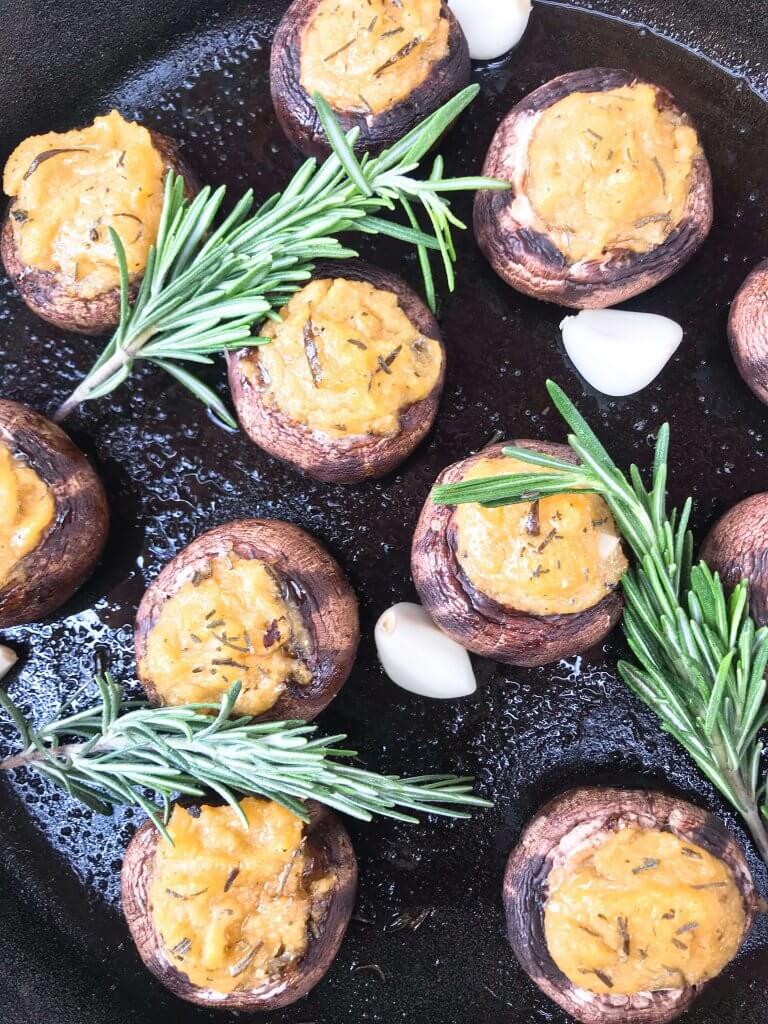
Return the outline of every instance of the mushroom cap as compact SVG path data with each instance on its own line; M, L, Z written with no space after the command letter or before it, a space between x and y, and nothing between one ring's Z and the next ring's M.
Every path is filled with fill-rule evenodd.
M307 662L312 674L312 683L305 686L289 685L270 709L258 717L260 721L310 720L316 717L337 694L349 676L355 660L359 638L359 622L356 596L336 561L310 534L292 524L275 520L249 519L234 522L212 529L194 540L166 565L144 594L137 613L135 629L135 642L138 678L152 703L163 703L146 665L148 637L166 601L188 582L214 558L228 554L241 558L263 560L290 589L312 639L312 652Z
M229 380L233 401L242 427L256 445L324 482L351 484L386 475L402 463L422 441L432 427L437 414L445 377L445 349L437 321L419 296L397 275L362 262L327 261L318 265L312 279L333 278L368 282L376 288L395 293L401 309L422 335L438 341L443 354L443 362L439 378L431 393L401 411L399 431L393 436L356 435L335 438L292 420L269 400L268 386L260 387L240 370L241 363L250 361L258 365L258 347L228 354Z
M32 409L10 400L0 399L0 441L30 466L52 491L56 508L55 519L40 543L18 563L4 583L0 583L0 629L40 619L52 613L73 595L91 573L102 553L108 532L109 514L106 496L100 480L84 455L58 426Z
M157 845L163 839L151 821L145 822L135 834L125 854L121 877L122 906L128 926L142 960L151 973L177 996L195 1004L233 1011L266 1011L286 1006L305 996L325 975L339 951L355 901L357 882L357 863L349 835L339 818L322 805L310 801L307 805L311 820L306 827L308 846L325 868L336 876L333 887L324 899L324 916L317 938L310 935L307 951L298 963L292 964L276 978L255 990L237 989L227 995L196 986L169 958L153 919L149 902Z
M0 233L0 256L9 277L28 307L42 319L62 329L86 335L98 335L114 329L119 324L120 288L116 287L88 299L69 295L57 272L44 270L29 266L22 261L14 234L11 215L14 207L13 199L8 205ZM174 170L184 178L186 196L191 199L199 189L196 177L183 157L175 141L150 129L153 145L163 158L167 170ZM132 302L136 298L141 279L131 283L130 296Z
M375 153L389 147L470 83L471 64L467 42L459 23L445 0L441 0L441 16L449 20L448 53L431 70L427 79L408 96L387 110L371 115L333 111L345 133L354 127L359 127L360 134L354 149ZM304 29L313 17L321 0L294 0L277 27L272 45L270 70L272 99L279 122L286 135L305 155L323 158L331 152L311 96L301 86L301 40Z
M746 914L745 939L752 925L757 901L753 880L742 849L718 818L686 801L657 792L594 787L569 790L544 806L527 826L517 846L510 853L504 877L503 896L509 943L524 970L545 994L583 1024L664 1024L682 1014L705 986L699 985L628 996L595 994L575 987L551 959L544 932L544 912L549 874L566 859L570 851L586 842L597 844L612 832L628 825L671 832L682 839L698 845L727 864L744 899Z
M718 572L725 586L731 588L746 578L749 582L750 610L759 626L768 625L768 491L747 498L733 507L718 520L708 534L701 549L700 556L712 570Z
M440 628L469 651L506 663L526 667L536 667L583 652L601 641L613 628L620 618L623 602L618 590L609 594L593 607L571 615L534 616L502 605L478 591L465 575L455 555L454 507L434 504L430 495L425 503L417 525L412 547L412 575L423 605ZM576 462L573 452L565 445L529 440L515 440L493 445L449 467L440 474L435 484L459 482L472 465L486 458L500 456L504 448L513 445Z
M729 321L729 338L732 354L738 370L744 381L762 403L768 404L768 259L754 269L742 286L732 304Z
M512 209L516 194L515 185L526 171L533 117L575 92L603 92L644 82L628 71L596 68L567 73L543 85L519 102L500 124L486 158L483 174L512 182L514 187L508 192L479 191L475 197L474 222L477 241L495 271L514 288L526 295L576 309L603 308L621 303L649 289L676 273L696 252L708 236L713 220L712 176L709 164L703 153L695 158L689 195L683 217L661 245L644 254L619 249L602 259L571 264L549 236L517 221ZM647 82L655 89L658 109L674 111L690 127L693 121L677 107L671 93L659 86Z

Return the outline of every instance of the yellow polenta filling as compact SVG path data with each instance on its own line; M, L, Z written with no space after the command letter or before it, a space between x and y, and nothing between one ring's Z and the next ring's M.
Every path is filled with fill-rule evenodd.
M243 686L235 708L241 713L259 715L272 707L289 684L309 685L313 678L305 660L311 649L311 639L299 611L269 566L257 559L246 559L228 555L214 559L166 601L148 635L143 674L152 681L163 704L170 705L219 700L236 680Z
M488 508L475 504L458 505L454 512L456 557L466 577L477 590L504 606L533 615L550 615L582 612L594 606L616 587L627 567L616 526L605 502L598 496L586 493L557 495L535 502ZM541 472L539 468L510 458L484 458L471 466L463 476L464 481L506 474Z
M56 513L56 505L52 491L41 477L27 464L14 456L8 447L0 443L0 585L7 580L19 562L38 547L53 523Z
M338 111L369 115L384 112L406 98L427 80L434 65L448 53L449 21L441 15L441 0L409 0L400 4L393 0L321 0L304 30L301 41L301 86L311 96L316 90Z
M125 248L129 276L142 275L150 246L155 242L163 203L165 165L146 128L125 120L114 110L87 128L29 137L13 151L4 169L3 189L15 201L11 213L14 235L21 259L28 266L60 275L61 283L72 296L86 300L119 285L119 271L108 228L116 230Z
M690 191L694 159L702 152L695 129L680 122L679 115L658 109L653 87L642 84L600 92L575 92L551 106L541 114L530 141L525 192L540 223L552 237L560 251L573 262L598 259L615 248L644 253L660 246L682 219Z
M158 841L149 899L151 915L171 963L196 986L222 993L256 988L283 972L306 952L312 919L312 902L328 891L333 880L327 875L318 877L310 856L306 850L301 819L274 802L246 797L241 805L249 821L246 829L230 807L201 807L197 818L178 806L174 808L168 828L174 844Z
M247 374L257 371L267 387L269 400L292 420L335 438L359 435L392 436L399 431L401 413L411 405L427 397L439 381L444 356L438 342L421 334L400 308L396 294L376 288L369 283L339 279L324 279L311 282L293 297L281 312L282 322L267 324L262 333L273 340L243 364Z
M549 894L545 909L545 933L548 949L556 965L577 987L601 994L628 995L700 984L718 975L738 952L745 930L746 917L743 900L728 866L700 847L668 832L629 828L614 833L598 846L589 846L572 854L563 865L553 870L549 878Z

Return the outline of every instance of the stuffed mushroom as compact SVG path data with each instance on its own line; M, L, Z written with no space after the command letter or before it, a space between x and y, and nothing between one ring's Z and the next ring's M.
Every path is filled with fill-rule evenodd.
M600 642L618 621L623 603L617 589L627 563L613 518L603 499L596 495L570 493L497 508L468 503L452 507L427 499L418 523L412 546L412 574L422 602L434 621L449 636L474 653L519 666L538 666L580 653ZM494 445L448 468L438 478L439 485L519 472L538 472L536 468L502 455L509 443ZM566 446L529 441L516 441L512 444L573 461L573 455Z
M174 806L168 827L173 843L166 842L152 823L146 822L134 837L125 855L122 872L122 905L134 941L147 968L177 996L199 1005L234 1011L257 1011L281 1008L303 997L323 978L338 952L354 905L357 876L356 858L346 831L337 817L319 804L310 804L308 824L274 801L246 798L240 803L248 822L246 828L230 806Z
M745 382L761 402L768 405L768 260L765 260L751 273L736 296L730 312L729 325L729 337L731 350L738 370Z
M174 705L196 702L216 703L237 682L241 687L235 711L267 720L312 719L332 700L347 679L355 658L359 637L357 600L337 563L308 533L290 524L278 521L251 519L220 526L198 537L168 564L148 589L138 609L135 636L138 678L155 704Z
M754 884L742 849L718 819L687 802L655 792L593 788L571 790L543 807L529 825L507 861L503 893L508 939L519 962L539 988L577 1020L589 1024L664 1024L683 1013L708 981L717 976L737 954L750 929L757 906Z
M438 325L420 298L396 275L362 264L329 263L319 269L313 280L293 296L281 313L281 321L268 323L260 332L271 340L268 344L229 355L230 388L242 427L258 446L325 482L352 483L387 474L403 462L429 432L437 413L445 372L445 352Z
M749 582L750 612L760 627L768 624L768 500L768 493L763 492L749 497L735 505L718 520L707 535L701 550L701 557L714 572L718 572L724 584L731 589L745 579Z
M0 595L0 629L44 618L69 599L91 573L102 552L106 540L109 516L106 498L101 482L85 457L62 430L43 416L16 402L0 399Z
M5 165L2 188L11 199L0 236L0 252L5 269L28 306L41 318L59 327L85 334L98 334L115 327L119 320L119 268L109 229L115 230L122 242L134 295L144 271L150 248L155 242L163 204L165 175L170 168L183 176L188 196L195 191L195 179L172 140L124 118L115 110L84 128L26 138L13 152Z
M478 192L475 202L475 230L480 246L496 272L517 290L533 297L575 308L603 308L620 303L647 290L678 271L704 243L713 222L712 176L696 128L667 90L619 70L593 69L566 74L540 87L514 107L501 124L490 147L483 173L512 183L509 192Z
M408 4L379 0L294 0L276 30L271 53L271 92L277 116L287 136L307 155L324 156L330 151L312 97L317 91L329 103L345 132L356 126L361 130L357 145L361 150L378 151L395 142L469 83L471 66L466 39L446 0L409 0Z

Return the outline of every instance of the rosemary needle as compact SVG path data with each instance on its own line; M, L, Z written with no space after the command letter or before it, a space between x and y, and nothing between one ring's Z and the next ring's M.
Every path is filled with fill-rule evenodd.
M364 821L377 814L407 822L418 821L409 811L459 818L468 818L468 807L491 807L489 802L472 794L472 778L443 775L402 778L370 772L344 763L357 753L340 746L346 736L315 737L316 727L302 722L258 723L248 717L232 717L240 686L236 682L218 705L200 704L153 708L143 701L125 701L120 688L108 674L96 677L102 704L73 714L71 703L60 708L59 717L35 729L5 692L0 689L0 702L21 735L24 750L0 763L0 770L31 768L45 775L71 795L102 814L121 804L141 806L165 836L171 798L178 794L203 798L211 792L226 800L244 820L237 797L255 795L275 800L307 821L303 800L312 799Z
M479 503L496 507L574 490L596 492L606 501L623 536L635 556L635 565L622 579L625 601L623 627L635 662L621 661L618 667L623 681L658 715L663 728L682 744L703 772L744 818L764 861L768 864L768 812L761 731L768 722L765 675L768 664L768 628L758 628L748 612L748 581L742 581L727 598L721 579L703 561L692 565L693 539L688 527L693 500L668 514L666 507L669 439L668 424L659 430L649 491L634 464L626 476L618 467L573 404L553 381L547 383L551 399L573 432L567 442L580 461L579 466L524 449L506 448L504 454L550 472L513 474L440 486L433 491L433 501L442 504Z
M451 191L510 188L508 183L480 177L444 179L442 159L436 158L429 179L422 181L409 175L480 90L476 85L467 87L378 157L357 157L352 150L360 129L344 133L328 104L317 93L313 99L333 152L320 167L313 158L303 164L283 192L275 195L254 212L252 191L247 192L215 228L226 189L203 188L193 200L185 199L183 179L170 171L166 179L165 196L158 231L135 302L129 303L130 283L124 249L118 234L110 230L120 273L121 309L118 329L89 373L53 416L60 423L82 403L108 395L129 377L137 360L146 360L166 370L231 428L237 424L216 393L188 369L189 364L211 364L213 355L268 343L268 339L252 335L253 325L278 315L279 308L312 276L316 260L354 258L358 253L340 243L337 236L350 231L385 235L416 246L429 300L434 305L435 288L428 253L439 252L450 288L454 285L452 228L463 228L443 194ZM399 205L409 225L378 216L382 211L393 212ZM425 213L431 230L421 229L413 205Z

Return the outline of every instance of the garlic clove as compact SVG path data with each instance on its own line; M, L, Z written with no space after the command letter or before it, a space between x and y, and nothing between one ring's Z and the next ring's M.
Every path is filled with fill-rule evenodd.
M18 655L9 647L4 645L0 645L0 681L6 676L18 661Z
M531 0L449 0L449 4L461 26L469 45L470 55L473 60L485 61L495 59L505 54L520 41L526 29L532 8Z
M602 531L598 536L598 550L600 558L604 561L609 559L614 553L621 542L619 537Z
M574 366L592 387L608 396L621 397L635 394L650 384L659 374L678 348L683 338L683 328L674 321L659 315L612 309L582 310L577 316L566 317L561 324L564 347Z
M382 614L375 627L375 638L379 659L386 674L397 685L414 694L435 699L453 699L470 695L476 691L476 682L469 656L466 650L439 630L427 613L420 605L411 603L398 603Z

